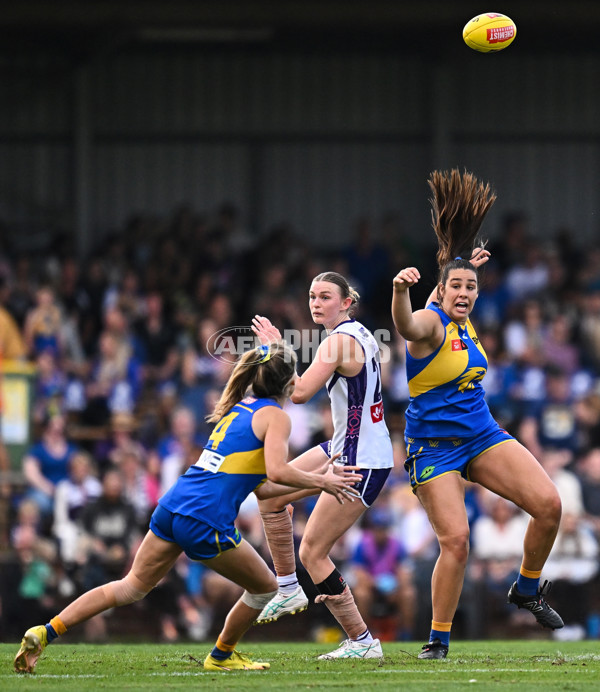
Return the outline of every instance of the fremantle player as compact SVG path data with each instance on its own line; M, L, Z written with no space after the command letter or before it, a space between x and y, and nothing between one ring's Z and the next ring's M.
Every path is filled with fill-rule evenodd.
M357 608L351 591L329 556L332 546L360 517L378 496L393 466L392 443L384 420L378 344L372 334L351 316L359 297L342 275L327 271L314 278L310 287L309 304L313 321L325 327L327 336L320 345L311 364L302 376L297 379L295 392L291 398L294 403L305 403L326 386L331 402L334 431L332 439L307 451L296 460L307 469L319 466L334 454L341 454L339 462L358 467L363 479L356 487L361 499L338 507L324 494L320 495L306 525L299 550L300 558L319 592L316 602L324 602L348 636L339 648L318 658L381 658L383 654L379 640L373 638ZM277 575L279 593L265 608L256 622L263 623L306 609L308 601L296 578L291 516L285 504L311 493L294 493L293 495L259 502L266 535ZM257 316L254 320L254 331L263 342L282 336L267 318Z

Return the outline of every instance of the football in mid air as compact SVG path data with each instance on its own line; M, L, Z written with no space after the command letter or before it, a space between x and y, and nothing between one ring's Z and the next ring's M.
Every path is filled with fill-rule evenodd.
M496 52L502 50L510 45L516 36L517 31L515 23L508 17L499 13L490 12L478 15L469 21L465 26L463 30L463 38L468 47L479 52Z

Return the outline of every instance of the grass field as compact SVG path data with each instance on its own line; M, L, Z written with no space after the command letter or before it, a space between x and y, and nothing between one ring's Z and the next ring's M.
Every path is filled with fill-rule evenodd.
M450 657L444 661L420 661L416 657L422 643L384 643L384 660L317 661L315 656L330 649L330 645L298 643L250 643L239 648L257 659L270 661L272 670L224 673L204 672L202 662L212 645L208 644L115 644L99 645L59 643L51 645L44 653L33 675L17 675L12 670L12 660L19 646L0 644L0 688L1 692L44 690L83 692L90 690L182 690L213 688L225 690L273 690L290 689L417 690L424 692L431 690L516 690L530 692L557 690L589 691L600 690L600 641L558 643L549 641L513 641L453 642Z

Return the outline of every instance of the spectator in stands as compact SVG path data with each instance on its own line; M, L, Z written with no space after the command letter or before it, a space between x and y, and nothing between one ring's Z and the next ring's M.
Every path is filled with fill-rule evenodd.
M214 387L220 388L226 382L232 367L216 357L212 352L214 348L214 336L218 329L216 323L208 317L200 320L195 329L194 338L183 351L177 386L177 393L180 405L193 410L197 422L201 422L211 409L206 409L205 400L207 392Z
M146 450L137 438L136 431L138 426L136 418L130 411L116 411L111 415L109 435L97 443L94 449L94 456L99 466L99 470L101 474L111 466L118 467L122 460L124 454L132 451L141 458L145 460Z
M38 353L36 360L37 370L35 378L32 417L35 424L41 424L48 411L65 412L65 396L68 384L67 377L59 366L56 355L50 348Z
M106 273L102 259L100 255L94 255L88 259L82 272L83 281L82 288L86 293L88 300L86 310L82 314L80 320L81 339L84 350L88 357L95 356L98 338L103 326L103 320L105 308L105 298L107 287Z
M0 439L0 552L8 546L8 530L10 522L11 506L11 499L12 491L10 478L11 462L6 447Z
M357 289L360 294L364 304L369 308L374 309L378 307L381 292L385 295L385 291L379 291L382 280L386 279L390 273L389 257L384 246L375 240L371 223L365 217L357 221L354 242L343 252L347 265L347 270L353 281L357 283Z
M62 355L62 344L63 316L57 303L54 289L47 284L39 287L36 293L36 306L28 311L24 327L24 338L27 351L30 357L34 357L43 351L49 350L58 357Z
M480 516L474 524L472 536L472 552L474 560L471 566L471 577L483 583L493 593L494 599L484 599L490 606L505 601L502 597L506 594L518 575L522 554L521 548L527 527L528 517L511 502L488 491L481 492L488 513ZM509 607L507 603L503 610L508 612Z
M7 360L20 360L25 358L26 354L26 347L19 327L15 319L9 310L5 307L8 299L8 286L4 277L0 276L0 358Z
M235 313L233 304L231 299L226 293L218 292L211 297L208 307L207 316L217 327L220 330L233 327L235 324Z
M576 464L576 473L581 483L583 506L586 519L593 529L597 538L600 540L600 446L595 446L588 451Z
M545 337L545 325L541 303L535 299L529 299L521 305L517 315L506 326L504 330L504 339L507 352L510 358L522 364L533 366L543 366L543 360L542 356Z
M91 425L104 425L108 423L111 413L119 411L133 411L139 395L141 384L141 377L140 368L127 345L120 342L114 334L104 330L100 336L97 355L86 387L87 405L84 414L84 419Z
M588 450L594 447L600 447L600 393L593 392L590 392L578 398L575 404L575 414L580 433L581 450Z
M179 445L173 447L171 451L162 460L160 471L160 496L173 485L179 476L185 473L189 467L197 461L202 451L202 446L196 443L195 438L182 438Z
M594 292L600 290L600 245L596 246L588 247L587 246L583 258L582 266L578 267L577 278L580 286L587 292Z
M58 412L46 415L40 440L28 449L23 459L23 473L29 488L27 496L35 501L44 517L49 517L53 511L55 490L58 483L68 477L68 467L70 459L77 448L66 437L64 416Z
M504 273L522 260L527 244L529 229L529 220L525 213L518 211L509 211L503 218L500 233L497 240L493 245L491 249L491 254L494 259L499 265L502 272Z
M138 448L130 448L123 451L119 456L120 461L118 467L121 473L123 482L123 497L134 508L137 525L140 531L144 531L149 521L152 510L156 507L160 493L156 477L150 474L146 467L146 455L144 451L141 455ZM201 450L195 450L193 464L197 459ZM190 464L187 464L185 471Z
M527 298L540 295L549 284L549 269L547 259L540 243L536 240L529 240L525 242L524 251L514 264L507 269L505 277L506 286L510 296L511 303L515 305Z
M367 625L377 631L375 618L388 616L393 622L393 638L410 639L413 631L415 610L414 606L416 595L412 577L412 569L407 557L407 553L402 543L392 535L393 518L390 512L383 508L376 508L366 516L365 526L350 562L354 581L353 591L357 605L366 618Z
M63 315L61 340L63 347L63 359L70 363L78 373L81 369L81 363L85 360L81 332L81 319L90 308L90 299L82 284L81 273L81 263L75 256L67 256L61 261L57 292L57 302Z
M146 295L146 315L134 325L138 353L143 370L144 381L154 386L173 380L179 363L179 354L177 346L177 334L175 329L166 317L163 296L159 291L153 291Z
M560 528L552 550L544 567L544 577L552 581L552 589L553 599L561 609L565 622L565 631L561 633L560 639L584 639L586 632L586 624L593 594L594 580L599 570L599 545L598 540L580 515L566 511L562 517Z
M587 294L582 295L580 303L581 311L579 330L581 337L582 357L586 366L594 368L596 372L600 371L600 283L599 287Z
M158 443L155 450L150 450L150 458L149 465L151 469L160 469L165 459L169 456L174 454L183 456L187 450L194 446L203 446L205 440L196 433L196 421L192 411L188 408L181 406L177 406L172 413L170 421L170 430Z
M573 455L570 450L562 448L545 447L538 458L542 466L557 488L562 501L563 512L578 516L582 516L584 509L581 481L573 471L569 470L573 460Z
M569 316L564 313L558 313L552 317L547 328L542 349L544 365L562 368L567 374L572 375L579 369L580 363L579 351L573 342L572 335L572 327Z
M119 285L108 290L105 299L106 310L112 307L118 307L124 314L131 325L144 317L146 308L144 296L141 287L141 279L138 271L131 267L127 267Z
M15 258L14 263L13 277L9 280L3 276L0 280L0 296L1 294L0 303L10 312L17 324L19 330L22 330L25 323L27 313L32 309L35 303L34 299L36 278L33 269L31 258L27 255L23 254Z
M518 432L519 438L538 460L544 447L551 447L569 450L573 452L577 451L579 445L578 426L574 406L575 399L572 392L572 379L567 372L556 366L548 366L545 370L545 396L543 400L530 407L520 424Z
M81 523L84 534L82 546L83 553L82 590L86 591L122 576L131 557L131 550L138 537L135 529L136 525L135 510L123 497L123 479L120 471L111 469L106 472L102 481L102 494L94 501L86 505L81 514ZM101 615L85 623L90 627L85 631L89 637L103 639L106 633L106 623Z
M54 517L52 532L58 541L60 557L67 571L72 571L77 561L77 552L81 535L80 516L85 507L100 496L102 490L102 486L95 473L92 458L84 451L75 451L69 461L69 478L59 481L56 486L54 508Z
M406 341L393 329L392 341L389 345L389 358L381 358L382 387L384 391L384 401L386 418L390 432L400 432L403 436L405 424L404 414L409 401L409 392L405 369L406 357Z
M510 298L509 292L504 281L504 276L500 269L497 259L495 257L486 264L482 274L481 285L478 299L473 310L473 315L479 325L488 330L497 330L505 324L508 313Z
M33 501L25 499L19 505L15 524L11 533L11 543L14 553L7 555L0 571L0 609L2 613L0 631L10 638L17 637L21 622L34 618L46 618L56 606L55 594L56 590L55 568L56 552L54 544L41 534L42 520L38 507Z

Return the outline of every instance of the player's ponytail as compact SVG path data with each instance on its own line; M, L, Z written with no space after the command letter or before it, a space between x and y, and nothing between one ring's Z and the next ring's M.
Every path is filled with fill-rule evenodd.
M428 183L433 195L430 200L432 223L438 242L437 262L440 270L440 283L444 284L451 269L460 268L476 269L468 261L477 244L477 236L485 216L496 200L496 195L488 183L484 185L473 174L466 171L461 175L457 168L450 171L435 171L431 173Z
M217 422L251 391L258 398L277 398L286 395L292 379L295 373L297 358L292 348L283 341L257 347L244 353L236 364L221 396L215 406L213 413L206 417L207 422Z

